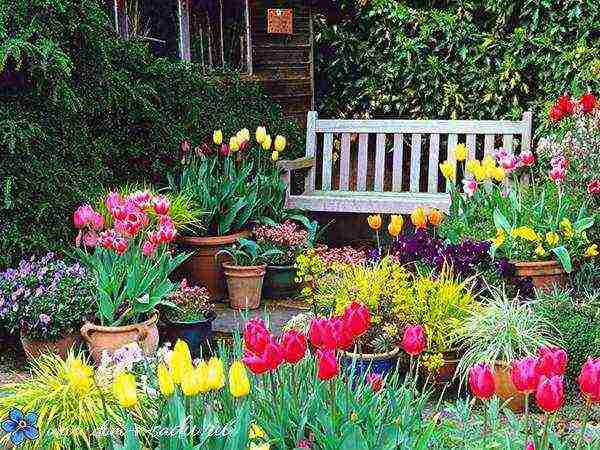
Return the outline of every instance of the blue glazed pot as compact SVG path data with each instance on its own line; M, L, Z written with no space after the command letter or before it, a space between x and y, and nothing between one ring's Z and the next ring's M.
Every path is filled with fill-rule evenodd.
M212 324L217 315L213 311L208 315L207 320L195 322L173 322L166 320L162 332L162 339L173 344L179 339L186 341L190 349L190 352L193 357L208 356L211 350L214 346L212 342L213 336Z
M349 371L352 370L352 365L355 364L355 376L364 376L369 373L375 373L384 376L386 375L396 367L399 355L399 348L396 348L390 352L379 354L362 354L347 352L343 352L340 361L342 367Z

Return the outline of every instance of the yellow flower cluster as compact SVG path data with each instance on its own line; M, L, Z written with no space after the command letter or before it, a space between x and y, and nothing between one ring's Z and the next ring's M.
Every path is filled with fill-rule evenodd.
M413 225L417 228L425 228L429 224L436 226L440 225L443 220L443 213L439 210L435 208L430 209L428 213L424 208L416 208L411 214L410 218ZM401 232L403 228L404 222L402 215L391 214L390 217L390 222L388 226L388 232L393 237L397 237ZM367 222L370 228L375 231L379 231L383 225L383 221L380 214L376 214L367 216Z
M69 356L66 362L66 378L71 388L75 391L81 394L87 394L90 390L94 383L94 370L89 366L79 357Z
M281 152L285 149L287 143L285 137L280 135L276 135L274 142L273 142L270 134L267 134L266 127L258 126L255 132L255 138L257 143L266 151L270 151L273 145L271 157L272 161L277 161ZM246 127L234 135L230 137L228 145L231 152L235 152L239 150L244 142L250 142L250 132ZM213 142L217 145L221 145L223 142L223 134L221 129L213 131Z
M471 174L476 181L481 182L488 180L492 180L497 182L501 182L506 178L506 173L503 167L497 165L493 158L487 154L481 161L476 159L468 160L465 165L467 173Z

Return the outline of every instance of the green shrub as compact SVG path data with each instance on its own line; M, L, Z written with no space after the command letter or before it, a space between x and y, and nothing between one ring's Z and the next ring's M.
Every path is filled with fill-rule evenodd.
M197 65L153 56L145 42L139 40L121 41L111 28L111 20L100 0L77 2L73 0L17 0L0 5L0 176L0 267L11 265L24 254L53 250L60 251L72 240L71 213L80 201L92 201L108 186L117 186L130 182L151 182L162 185L168 173L180 159L181 140L188 139L194 147L211 138L214 127L222 128L226 136L246 127L252 130L259 125L266 125L272 133L286 135L289 144L282 158L303 154L303 138L296 125L283 119L280 108L256 85L227 74L205 78Z
M530 2L515 2L506 0L458 1L412 1L380 0L365 2L344 0L337 2L336 19L318 20L315 33L319 50L316 61L317 86L320 108L324 114L336 117L360 115L412 118L467 118L488 119L519 118L524 110L532 109L539 113L549 106L545 103L568 90L578 94L591 89L597 92L600 85L600 35L596 32L600 18L600 9L594 0L577 0Z

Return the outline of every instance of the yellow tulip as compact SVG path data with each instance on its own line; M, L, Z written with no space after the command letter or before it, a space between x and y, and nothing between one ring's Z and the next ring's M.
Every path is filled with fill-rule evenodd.
M517 228L512 231L512 236L521 238L532 242L541 240L540 239L540 238L537 234L532 228L524 226L522 226Z
M539 242L534 251L535 253L538 257L544 257L548 254L547 253L543 246L541 242Z
M445 161L439 165L440 170L444 177L448 180L452 180L452 181L456 179L456 167L449 162L450 161Z
M467 159L468 155L468 149L465 144L460 143L462 144L458 144L454 149L454 153L456 161L464 161Z
M125 408L130 408L138 404L136 385L136 381L133 374L126 372L121 372L115 377L113 385L113 394L121 406Z
M217 145L221 145L223 141L223 135L221 130L219 129L220 130L215 130L213 133L213 142Z
M391 236L396 237L401 233L403 226L404 221L401 215L391 215L390 220L391 218L391 220L388 226L388 231Z
M377 231L381 228L382 224L382 220L381 215L377 214L378 215L372 215L368 216L367 221L370 228L376 231Z
M260 144L263 142L267 135L265 127L259 127L261 126L257 127L255 134L256 141Z
M471 159L473 160L468 160L465 165L465 170L470 173L474 175L474 171L478 169L477 168L481 167L481 163L480 161L476 159Z
M498 182L502 182L505 178L506 176L506 172L504 168L499 166L498 167L494 167L492 171L491 172L491 176L494 180Z
M240 143L245 141L249 141L250 139L250 133L248 129L246 128L244 128L237 133L237 138Z
M487 169L488 169L492 168L496 166L496 163L494 159L489 155L485 155L481 162L481 166Z
M573 227L571 221L567 218L563 218L560 223L560 227L566 239L571 239L574 235Z
M250 443L250 446L247 448L250 450L270 450L270 444L268 443L257 444L255 443Z
M411 215L411 220L413 224L417 229L426 227L428 219L424 209L422 208L416 208Z
M204 393L209 392L210 388L208 381L208 365L203 359L197 366L194 370L194 376L198 379L199 393Z
M245 396L250 392L250 382L246 372L246 369L241 361L235 361L231 366L229 372L229 384L230 392L232 396L237 398Z
M279 158L279 152L277 151L273 151L271 155L271 157L272 161L276 162Z
M232 136L229 141L229 147L230 151L235 152L240 149L240 142L236 136Z
M557 233L553 232L548 232L546 235L546 242L547 242L549 246L554 247L559 243L559 237Z
M208 368L207 381L208 385L211 390L218 390L222 388L225 383L225 379L223 363L220 358L213 357L208 360Z
M77 392L81 394L85 394L89 392L94 383L94 372L92 368L83 362L81 358L69 357L66 362L66 373L65 375L69 383L69 386Z
M169 364L174 384L181 384L181 381L184 374L189 372L193 366L189 348L186 342L182 340L178 340L175 345L169 356Z
M157 375L159 384L160 392L165 396L169 396L173 394L175 389L175 385L171 373L164 363L158 365L157 371Z
M181 388L184 395L189 397L197 395L200 391L201 386L200 381L196 375L196 372L194 368L190 368L187 372L183 374L181 382Z
M272 141L271 136L267 134L261 144L263 149L266 150L270 150L271 148Z
M266 434L262 428L254 423L252 423L250 427L248 438L251 440L258 439L262 439L266 437Z
M476 181L481 182L488 178L488 174L486 170L483 166L476 166L473 171L473 175L476 180Z
M598 256L599 254L598 245L596 244L592 244L587 248L584 256L588 258L593 258Z
M281 153L285 148L286 146L286 138L280 135L277 135L274 142L274 146L275 150Z
M501 247L504 243L506 239L506 233L501 229L497 229L496 231L496 235L495 239L492 240L493 245L497 248Z
M427 219L430 224L434 226L436 226L440 225L443 219L443 214L440 210L433 208L429 213Z

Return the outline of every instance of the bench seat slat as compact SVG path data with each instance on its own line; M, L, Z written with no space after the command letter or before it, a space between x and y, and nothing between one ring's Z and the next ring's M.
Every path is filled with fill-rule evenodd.
M401 193L388 192L378 193L375 197L373 193L345 191L316 191L309 195L293 195L289 197L288 204L290 208L306 209L312 211L335 212L374 213L393 214L397 213L408 214L418 207L429 207L447 211L450 205L450 198L448 194L412 193L405 192Z

